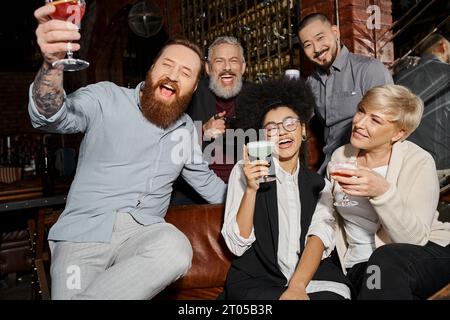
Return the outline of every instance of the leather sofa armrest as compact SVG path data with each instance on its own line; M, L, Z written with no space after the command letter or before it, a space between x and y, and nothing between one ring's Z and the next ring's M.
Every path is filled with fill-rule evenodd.
M224 214L224 205L183 205L170 207L166 216L166 221L172 224L185 234L191 243L193 250L193 257L192 266L186 275L173 284L171 287L179 289L197 289L206 288L223 287L226 277L233 255L228 249L220 233L222 227Z

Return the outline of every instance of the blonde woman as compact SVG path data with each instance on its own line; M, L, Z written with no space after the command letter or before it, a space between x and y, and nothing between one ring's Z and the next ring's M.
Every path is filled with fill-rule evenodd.
M439 222L437 208L439 197L439 189L434 160L431 155L413 143L405 140L419 125L423 110L423 102L405 87L394 85L385 85L371 89L363 98L353 119L351 142L333 152L332 161L346 162L352 160L357 160L358 169L342 169L327 173L333 184L333 194L335 199L341 199L345 194L358 205L349 207L335 207L339 215L340 231L337 238L337 248L341 263L359 299L424 299L450 282L450 224Z

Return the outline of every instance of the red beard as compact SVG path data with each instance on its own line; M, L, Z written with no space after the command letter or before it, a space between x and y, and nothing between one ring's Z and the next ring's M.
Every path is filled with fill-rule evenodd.
M161 80L154 84L152 82L150 71L147 76L146 83L142 92L141 101L141 106L143 114L147 120L148 120L159 127L166 129L178 120L183 115L191 99L193 92L191 92L183 96L179 94L180 90L177 82L172 81L167 78ZM156 91L163 85L167 85L174 89L175 98L174 101L169 103L158 99L155 95Z

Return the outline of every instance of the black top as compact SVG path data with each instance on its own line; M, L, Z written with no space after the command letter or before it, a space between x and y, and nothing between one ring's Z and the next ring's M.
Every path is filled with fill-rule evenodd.
M202 78L199 82L197 89L194 93L191 101L188 108L187 113L194 121L202 121L202 124L206 123L207 121L217 113L216 102L216 97L213 92L209 88L209 78ZM236 98L236 104L235 109L239 108L239 94ZM243 88L249 84L244 80Z
M279 267L277 258L279 226L278 214L276 181L262 185L257 193L254 217L254 230L256 239L248 250L241 256L234 259L230 268L227 278L224 297L228 299L278 299L286 287L287 280ZM325 185L324 179L319 175L301 166L299 170L299 189L301 205L301 235L299 240L301 253L303 253L305 240L320 193ZM332 263L331 258L323 260L313 278L315 280L326 280L346 283L348 282L340 269Z

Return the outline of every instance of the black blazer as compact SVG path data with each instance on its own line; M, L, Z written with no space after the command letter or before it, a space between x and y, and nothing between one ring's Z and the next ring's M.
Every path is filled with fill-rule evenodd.
M202 124L206 123L207 121L217 113L216 106L216 98L213 92L209 88L209 79L204 77L199 81L197 89L194 93L191 101L189 105L187 110L187 114L195 121L202 121ZM239 94L236 99L236 109L238 109L239 103ZM244 81L243 84L243 89L248 86L248 82Z
M278 299L286 287L287 279L279 269L277 256L279 227L276 182L264 184L257 193L254 220L254 229L256 240L252 245L242 256L235 258L230 267L225 286L225 298L230 299ZM299 189L301 205L301 235L299 240L301 253L304 249L305 240L318 199L319 195L325 184L324 180L320 175L301 166L299 170ZM322 261L313 279L318 280L327 280L348 283L342 272L328 257Z

